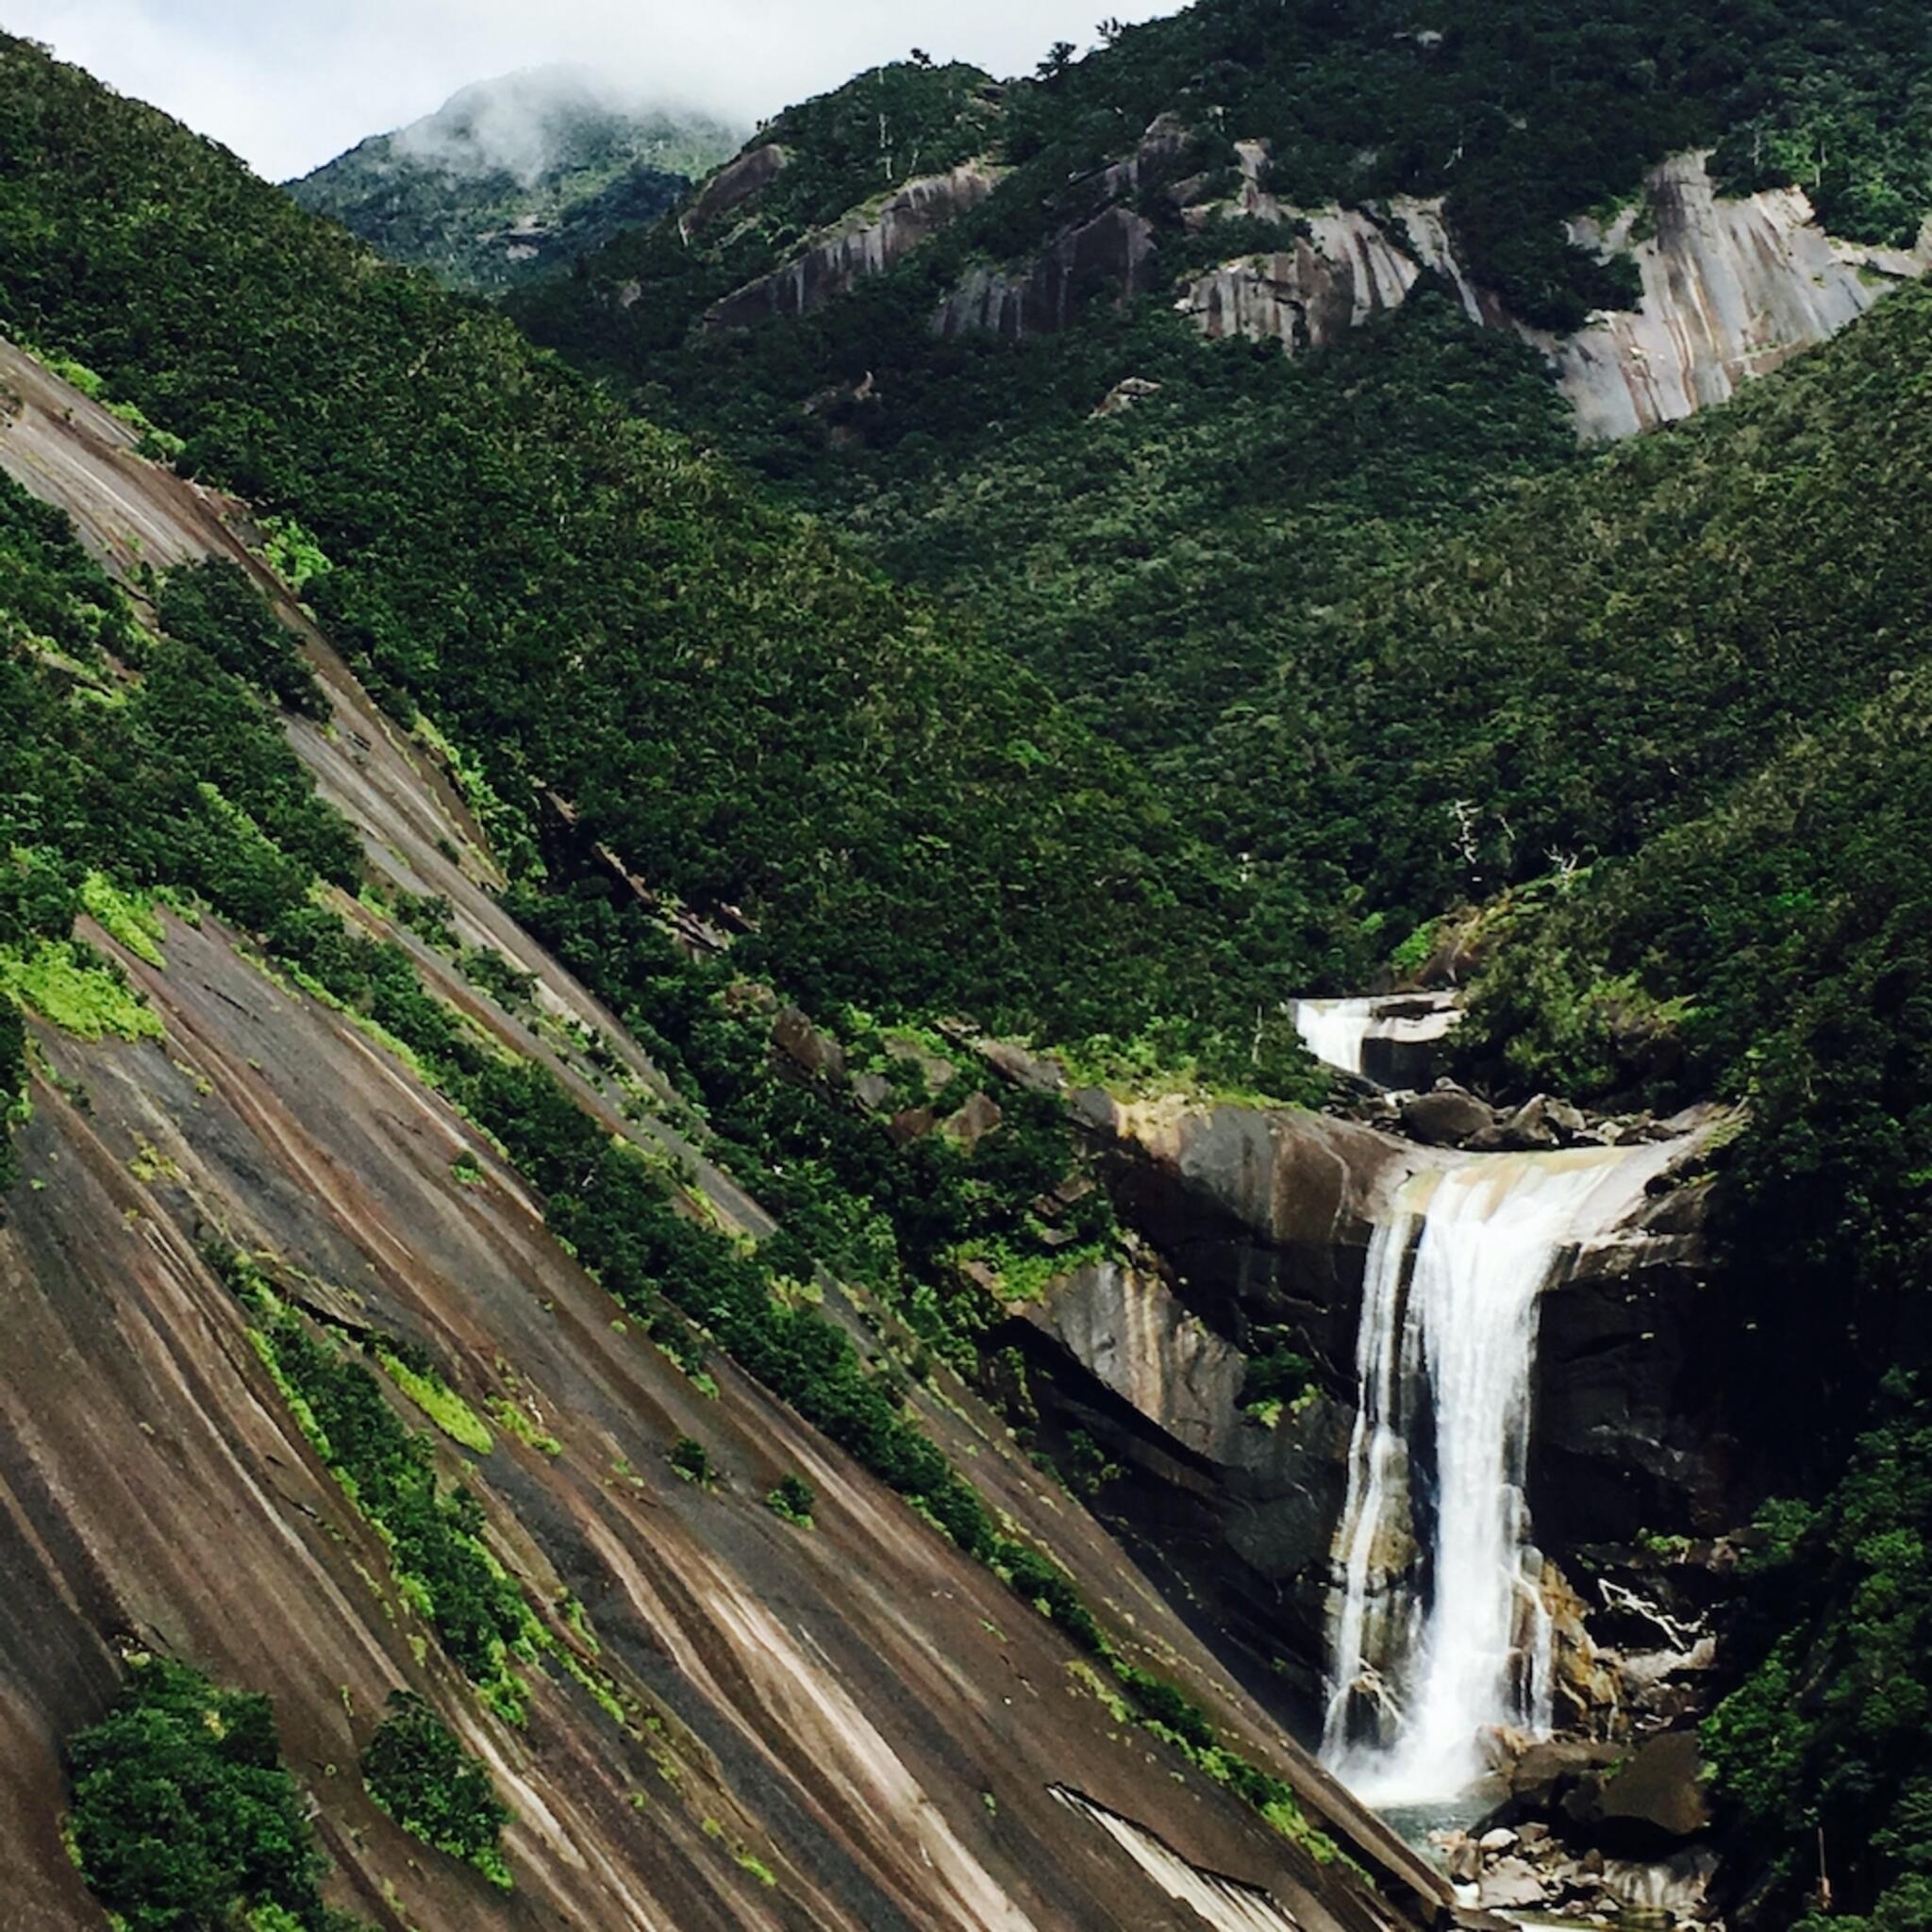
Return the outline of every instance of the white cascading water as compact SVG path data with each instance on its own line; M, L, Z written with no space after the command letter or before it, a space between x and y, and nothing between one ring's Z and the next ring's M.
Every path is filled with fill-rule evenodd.
M1324 1063L1358 1076L1362 1072L1363 1046L1373 1024L1375 1002L1368 999L1296 999L1291 1008L1293 1024L1311 1055Z
M1371 1040L1421 1046L1441 1041L1461 1017L1452 1004L1424 995L1385 995L1367 997L1297 999L1291 1003L1291 1018L1308 1051L1321 1062L1357 1076L1365 1075L1366 1049Z
M1542 1558L1532 1543L1525 1483L1539 1298L1583 1244L1625 1218L1674 1152L1668 1146L1473 1157L1410 1176L1374 1234L1367 1262L1357 1352L1358 1394L1345 1507L1335 1547L1341 1575L1323 1756L1361 1798L1380 1805L1422 1805L1457 1795L1483 1774L1483 1733L1497 1725L1547 1734L1553 1718L1553 1626L1540 1589Z

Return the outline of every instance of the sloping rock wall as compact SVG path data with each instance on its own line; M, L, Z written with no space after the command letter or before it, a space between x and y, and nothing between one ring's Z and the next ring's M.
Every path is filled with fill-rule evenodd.
M1580 221L1572 231L1581 244L1633 256L1642 276L1643 299L1636 310L1607 312L1568 339L1542 339L1587 440L1621 438L1726 400L1744 383L1836 333L1902 281L1924 275L1932 257L1926 235L1909 251L1840 242L1819 227L1803 192L1792 188L1733 200L1718 196L1701 156L1672 158L1647 178L1643 200L1606 231ZM1635 239L1640 217L1647 213L1653 233Z
M1747 381L1836 333L1901 282L1921 276L1932 263L1932 231L1905 251L1842 242L1822 230L1803 192L1790 189L1733 199L1718 196L1702 154L1676 155L1651 172L1637 201L1607 226L1579 219L1571 233L1580 245L1634 258L1643 286L1636 309L1603 312L1571 336L1520 327L1463 267L1438 202L1398 199L1382 217L1358 208L1289 208L1257 186L1264 155L1256 143L1243 143L1244 189L1223 212L1304 225L1307 235L1292 253L1268 252L1229 261L1187 284L1175 305L1209 336L1279 341L1290 353L1322 347L1341 332L1403 302L1425 268L1447 280L1472 319L1486 326L1512 326L1542 349L1588 441L1625 437L1725 400Z
M1124 299L1152 287L1155 232L1151 224L1136 211L1117 205L1058 237L1047 252L1029 268L1008 272L983 265L970 271L937 311L932 326L941 336L980 329L1012 340L1058 332L1067 326L1084 297L1103 289Z
M706 313L707 327L744 327L772 316L797 316L818 308L866 276L882 274L991 193L998 175L986 162L973 160L944 175L910 180L874 211L813 244L779 269L725 297Z
M274 1699L283 1747L338 1870L331 1897L381 1925L446 1932L565 1924L625 1932L758 1926L1185 1932L1199 1922L1141 1862L1050 1795L1062 1781L1124 1818L1155 1821L1178 1859L1273 1895L1310 1932L1374 1932L1439 1919L1447 1898L1432 1874L1277 1733L1087 1512L1038 1474L962 1384L908 1392L924 1428L997 1509L1067 1565L1163 1672L1181 1674L1251 1757L1285 1776L1383 1891L1276 1832L1151 1737L1126 1741L1102 1701L1080 1693L1064 1638L766 1391L719 1360L715 1395L680 1374L546 1228L541 1205L477 1131L351 1023L265 973L216 921L167 918L161 967L112 948L166 1027L164 1041L83 1043L47 1033L0 1253L0 1860L8 1927L50 1932L105 1926L61 1840L62 1742L106 1709L123 1640L179 1656ZM389 1552L313 1451L248 1339L248 1316L203 1257L210 1237L263 1255L325 1318L416 1342L477 1413L521 1412L480 1454L439 1442L440 1466L475 1491L491 1549L554 1639L521 1728L486 1710L393 1584ZM502 911L479 833L452 791L306 623L298 625L335 713L329 732L296 724L291 737L385 874L448 898L466 942L493 944L540 978L537 999L601 1041L596 1066L545 1041L438 956L345 897L337 908L411 947L428 982L503 1048L541 1060L605 1129L675 1155L683 1142L643 1114L658 1076L608 1012ZM0 346L0 368L19 406L0 423L0 465L74 513L88 548L112 569L208 554L229 557L300 616L228 527L241 508L133 458L126 427ZM406 1838L367 1799L354 1767L391 1689L428 1696L512 1804L509 1896ZM686 1146L707 1215L754 1240L774 1224L726 1175ZM818 1499L809 1531L780 1520L761 1498L785 1473L803 1474ZM680 1434L704 1441L720 1481L687 1484L665 1462ZM565 1657L604 1686L622 1716L573 1680Z

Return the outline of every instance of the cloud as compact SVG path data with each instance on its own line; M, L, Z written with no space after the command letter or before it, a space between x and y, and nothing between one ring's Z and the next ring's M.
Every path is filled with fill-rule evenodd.
M619 88L702 108L745 125L919 44L938 58L967 58L1002 75L1030 70L1055 39L1088 45L1103 14L1136 20L1174 10L1173 3L1123 8L1090 0L291 0L240 7L231 0L6 0L5 27L43 41L125 92L148 100L232 148L270 179L303 173L367 136L420 118L465 84L526 66L560 61L589 64Z

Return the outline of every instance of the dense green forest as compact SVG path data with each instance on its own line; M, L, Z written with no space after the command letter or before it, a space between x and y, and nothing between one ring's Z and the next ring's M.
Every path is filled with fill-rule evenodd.
M1428 551L1514 479L1573 462L1562 415L1529 348L1485 338L1441 296L1303 364L1241 342L1206 346L1171 306L1176 278L1289 240L1255 220L1207 219L1236 184L1236 140L1267 143L1263 186L1291 207L1441 195L1462 261L1519 319L1563 328L1635 294L1631 262L1603 263L1566 239L1565 218L1631 204L1645 168L1672 152L1704 147L1726 191L1799 184L1835 232L1892 243L1909 239L1932 198L1932 58L1918 15L1890 0L1841 8L1712 0L1675 9L1506 0L1449 11L1401 0L1205 0L1176 16L1108 34L1099 50L997 89L958 70L889 66L780 118L759 136L793 158L773 185L721 219L641 228L511 305L536 337L851 531L900 579L926 586L1043 677L1095 727L1156 764L1181 795L1216 798L1204 828L1225 850L1259 852L1282 835L1241 808L1259 764L1273 780L1282 687L1309 693L1288 729L1297 748L1348 738L1322 641L1304 637L1309 613L1355 599L1364 580ZM977 152L1006 171L993 194L891 272L805 317L721 331L703 313L884 186ZM1119 277L1095 276L1064 332L1024 342L933 333L930 318L966 273L1024 265L1112 202L1150 223L1154 254L1137 299L1118 301ZM1342 970L1330 933L1291 914L1266 939L1331 981ZM1128 380L1158 386L1118 415L1093 411ZM1111 173L1158 121L1173 137L1141 149L1130 186Z
M179 466L301 520L334 563L306 592L344 647L406 714L420 704L483 761L501 794L533 816L540 790L555 791L652 885L704 907L734 906L755 928L744 954L807 1000L924 1011L941 1006L1066 1037L1135 1034L1165 1021L1182 1050L1256 1077L1255 1019L1290 990L1276 970L1226 942L1241 887L1233 867L1191 837L1129 762L1092 737L1024 672L862 566L821 525L774 508L675 437L627 418L496 318L403 271L374 269L363 250L153 110L118 99L22 41L0 42L0 229L8 258L0 325L79 358L187 443ZM1292 1087L1302 1059L1284 1021L1266 1019L1257 1077Z

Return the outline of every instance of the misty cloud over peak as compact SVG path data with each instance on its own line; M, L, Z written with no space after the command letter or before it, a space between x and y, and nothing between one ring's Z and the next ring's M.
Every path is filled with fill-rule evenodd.
M439 109L386 137L396 156L436 166L462 179L504 171L526 184L571 161L573 148L597 145L639 126L705 124L722 147L735 145L746 130L652 93L638 77L620 75L578 62L555 62L465 85Z

